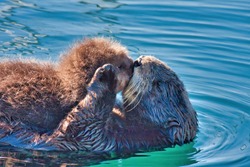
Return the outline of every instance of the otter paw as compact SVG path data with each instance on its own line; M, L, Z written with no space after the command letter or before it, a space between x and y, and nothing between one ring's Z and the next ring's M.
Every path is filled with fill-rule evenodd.
M109 89L112 90L116 89L117 81L116 71L114 66L110 64L106 64L101 67L97 69L96 74L98 80L103 83L108 84Z

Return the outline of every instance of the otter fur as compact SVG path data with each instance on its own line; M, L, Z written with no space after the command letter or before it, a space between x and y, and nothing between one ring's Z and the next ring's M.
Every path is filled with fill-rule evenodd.
M143 125L152 126L156 126L163 129L165 137L173 145L177 144L180 145L187 143L193 140L196 134L198 124L197 123L197 118L196 113L191 104L188 95L182 82L174 71L168 66L159 60L152 56L140 56L134 63L134 74L125 90L123 91L124 103L124 109L126 112L126 119L130 120L130 124L134 124L136 127L138 121Z
M89 85L87 94L83 100L63 119L59 125L51 135L47 134L40 135L35 131L20 122L9 121L0 122L0 141L11 145L17 147L39 150L48 150L71 151L81 150L95 152L116 152L120 153L165 148L190 142L194 139L197 129L197 122L196 113L191 104L183 84L175 73L166 65L157 59L151 56L144 56L135 61L134 66L134 73L127 87L123 92L123 97L124 101L123 106L116 106L115 102L116 96L115 88L119 80L116 69L113 65L107 64L97 69L93 78Z
M116 41L106 38L95 37L78 42L71 47L68 52L62 55L61 59L58 64L46 63L42 63L37 61L11 60L0 62L0 117L4 114L6 118L22 122L36 130L42 133L50 131L57 127L60 121L77 105L80 100L84 99L87 93L87 87L97 68L109 63L113 65L117 68L119 81L115 91L117 92L123 89L126 85L132 73L133 60L128 55L128 50Z

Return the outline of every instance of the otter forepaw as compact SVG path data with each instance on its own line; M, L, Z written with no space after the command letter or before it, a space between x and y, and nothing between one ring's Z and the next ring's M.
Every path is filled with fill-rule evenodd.
M101 67L97 69L96 73L97 79L101 82L105 84L108 84L108 86L110 90L114 90L116 89L117 81L116 70L114 66L110 64L106 64Z

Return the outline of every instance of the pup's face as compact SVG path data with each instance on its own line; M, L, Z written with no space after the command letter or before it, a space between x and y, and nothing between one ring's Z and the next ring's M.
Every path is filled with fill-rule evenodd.
M116 93L123 90L127 84L129 80L132 75L133 67L133 60L128 56L128 52L127 49L118 42L114 40L108 38L96 37L98 38L87 39L82 43L81 43L74 49L72 50L75 50L75 58L72 58L73 64L75 63L74 67L77 67L76 71L79 70L79 65L82 72L82 74L86 74L88 75L82 77L86 83L87 82L90 81L93 76L96 69L104 65L105 64L112 64L115 68L115 69L117 76L117 80L118 80L116 88Z
M116 67L117 75L117 80L118 80L116 88L116 90L114 91L118 92L124 90L124 89L127 85L131 76L132 76L133 66L133 60L129 57L126 55L120 55L117 57L116 56L113 58L116 58L111 61L111 65L112 64Z

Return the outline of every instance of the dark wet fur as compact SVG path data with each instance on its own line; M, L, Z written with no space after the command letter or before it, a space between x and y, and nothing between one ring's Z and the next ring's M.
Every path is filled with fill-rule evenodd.
M47 134L39 135L35 130L31 129L22 123L9 120L5 117L5 120L0 123L1 129L0 134L2 134L2 138L0 139L0 143L7 143L16 147L39 150L59 150L63 151L70 150L80 150L96 152L108 152L112 151L121 152L131 152L141 150L145 150L149 148L158 147L169 146L168 138L164 138L164 132L156 126L152 126L148 127L143 125L138 127L133 124L130 124L129 120L119 118L111 112L115 104L115 99L116 95L114 91L114 87L116 79L112 65L107 65L103 67L106 69L102 74L98 69L91 83L86 96L68 115L60 124L58 128L50 135ZM101 75L107 75L104 77L97 77ZM148 128L146 132L144 128Z
M176 74L153 57L144 71L149 68L148 73L141 71L140 81L145 82L148 86L138 87L137 93L142 93L142 98L136 106L132 105L127 107L128 100L123 106L116 106L115 99L114 85L117 80L114 69L112 65L107 65L97 70L88 89L86 97L72 110L51 135L47 134L39 135L35 130L31 129L24 124L10 120L1 121L0 139L0 143L7 143L16 147L39 150L57 150L64 151L81 150L95 152L131 152L156 149L160 149L173 146L177 144L181 145L188 142L192 141L195 136L197 128L197 123L196 114L190 103L182 82L178 78ZM121 115L111 111L115 109L121 111ZM125 89L124 100L127 98ZM140 74L135 71L134 76ZM156 74L161 72L161 76ZM132 77L131 82L135 81ZM151 76L157 76L152 79ZM130 112L124 112L132 109Z
M189 142L193 140L196 134L197 128L197 122L196 113L191 104L189 100L188 95L183 84L174 71L173 71L168 67L160 61L155 58L150 56L146 56L138 59L142 65L138 67L135 67L135 71L134 75L140 75L138 80L138 76L132 78L127 89L124 94L125 108L129 111L126 115L128 120L132 120L136 127L138 123L142 124L137 126L149 126L149 130L151 126L155 126L160 129L161 129L165 136L172 145L178 144L179 145ZM131 103L131 100L127 100L131 97L131 93L132 91L139 93L138 98L140 98L140 101L136 100ZM137 82L141 86L133 88L133 82Z

